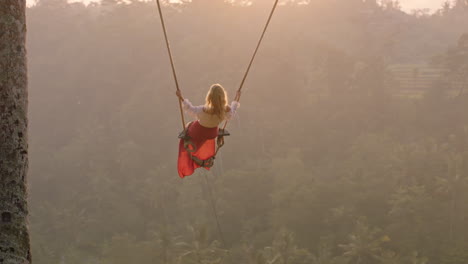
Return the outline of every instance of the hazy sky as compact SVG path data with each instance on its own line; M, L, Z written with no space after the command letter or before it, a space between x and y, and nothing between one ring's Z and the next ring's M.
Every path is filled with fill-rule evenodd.
M412 9L425 8L429 8L432 10L438 9L442 4L446 0L400 0L400 2L402 6L405 11L411 11ZM79 1L86 2L97 1L95 0L72 0L75 1ZM27 0L29 4L30 3L34 2L36 0ZM328 0L324 0L322 1L326 1Z
M429 8L433 10L437 9L442 6L442 3L446 1L444 0L400 0L402 7L406 10L410 10L418 8Z

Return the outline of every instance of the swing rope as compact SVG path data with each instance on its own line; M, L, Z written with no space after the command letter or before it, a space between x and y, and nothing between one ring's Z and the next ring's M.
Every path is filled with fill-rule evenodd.
M238 102L240 101L241 93L244 84L250 71L252 65L265 35L271 20L278 4L279 0L275 0L273 7L270 13L260 38L254 51L240 85L237 92L236 96L234 100ZM174 63L173 58L168 39L167 33L163 16L160 3L160 0L156 0L157 5L165 40L168 53L171 65L173 75L177 91L180 91L179 85L177 77ZM213 199L213 195L206 174L205 175L205 179L209 193L211 205L215 216L217 225L218 233L222 242L224 247L227 247L221 228L217 211L216 206ZM179 106L181 115L183 130L186 131L185 120L182 105L182 101L183 100L179 99ZM213 159L215 158L219 150L224 144L224 135L218 138L216 151ZM223 134L228 123L227 119L224 124L222 130Z
M263 30L263 31L251 58L247 68L237 92L236 96L234 100L238 102L240 101L241 93L243 87L249 73L252 65L265 35L268 28L271 20L278 4L279 0L275 0L275 1L268 18ZM214 156L216 156L219 150L224 144L224 139L220 140L221 144L218 144ZM221 130L223 131L227 128L228 120L226 120Z
M205 182L209 193L210 201L214 216L215 216L217 226L218 234L225 249L226 248L227 250L227 245L225 240L224 237L221 227L217 211L213 196L213 193L210 185L208 180L207 173L204 173Z
M241 82L240 86L237 91L239 92L237 96L236 94L235 101L240 101L240 93L242 89L248 75L250 71L250 69L256 56L260 46L262 42L267 30L274 13L276 8L279 1L280 0L275 0L275 2L270 13L262 33L254 52L249 63L246 71Z
M176 72L173 58L168 38L165 24L161 8L160 1L156 0L159 14L164 35L167 49L169 57L172 70L173 76L175 83L177 92L178 91L180 91L178 80ZM182 105L182 101L179 97L179 107L181 116L182 124L183 129L185 130L185 120L184 113Z

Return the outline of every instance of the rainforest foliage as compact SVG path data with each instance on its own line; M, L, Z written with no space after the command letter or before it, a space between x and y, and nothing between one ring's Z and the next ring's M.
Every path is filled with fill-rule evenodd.
M42 0L28 10L28 42L30 85L30 192L32 249L35 264L192 264L274 264L468 264L468 96L467 90L468 54L468 2L462 0L446 4L433 15L419 9L408 15L393 1L334 0L285 1L279 6L246 84L238 117L230 123L231 135L211 172L200 171L182 181L176 173L177 137L181 125L175 90L155 3L151 2L105 0L101 5L70 4L60 0ZM182 90L194 103L201 103L211 83L223 83L232 97L246 67L273 1L234 1L194 0L173 4L163 3L166 21ZM443 69L440 78L423 90L403 91L389 69L394 65L422 64ZM212 190L226 244L222 245L210 203L208 190Z

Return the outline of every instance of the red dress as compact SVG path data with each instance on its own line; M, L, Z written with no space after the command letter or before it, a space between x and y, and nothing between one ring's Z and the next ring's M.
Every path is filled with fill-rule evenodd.
M211 158L215 155L216 141L218 134L218 127L210 128L203 127L198 121L194 121L190 126L188 130L188 135L191 139L190 140L196 147L196 151L191 154L199 159L204 160ZM190 154L184 147L184 140L180 139L179 145L178 164L178 173L181 178L192 175L196 169L201 167L191 159ZM205 169L210 170L206 166Z

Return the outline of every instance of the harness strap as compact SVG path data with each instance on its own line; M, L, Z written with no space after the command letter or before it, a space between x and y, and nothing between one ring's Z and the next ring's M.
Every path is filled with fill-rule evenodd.
M192 155L192 153L196 152L198 149L196 145L191 141L191 137L188 135L188 131L191 126L194 122L190 122L183 131L179 134L178 138L182 139L183 141L185 150L189 153L190 158L198 165L202 167L209 168L213 167L214 165L214 161L219 150L224 144L224 136L226 136L230 135L228 132L223 129L219 129L217 138L216 143L217 141L217 147L214 156L211 157L205 160L200 159Z
M191 154L191 159L198 165L202 167L209 168L213 167L214 165L215 156L212 157L208 159L204 160L202 160L192 155Z

